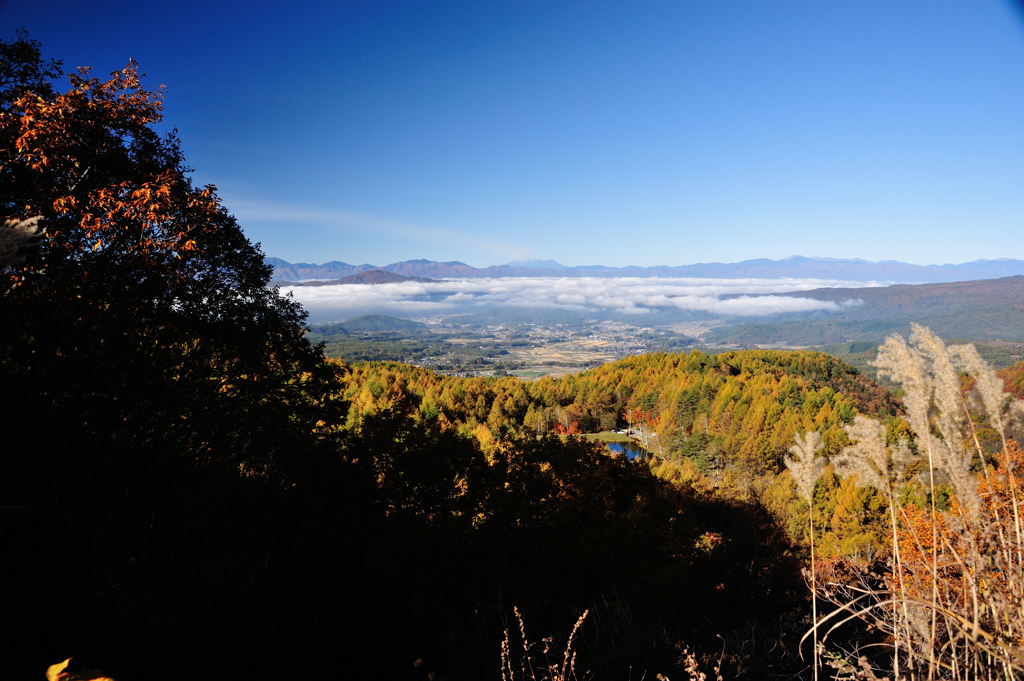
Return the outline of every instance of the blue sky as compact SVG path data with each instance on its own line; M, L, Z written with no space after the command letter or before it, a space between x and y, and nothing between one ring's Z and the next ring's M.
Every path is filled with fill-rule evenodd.
M1024 12L1009 0L901 2L441 2L265 3L0 0L0 28L7 39L22 25L68 68L87 64L103 75L136 58L152 87L167 85L166 124L178 128L196 181L216 183L226 204L268 254L293 261L385 264L406 259L460 260L480 267L526 257L555 259L566 264L653 265L784 257L795 254L932 264L1024 255Z

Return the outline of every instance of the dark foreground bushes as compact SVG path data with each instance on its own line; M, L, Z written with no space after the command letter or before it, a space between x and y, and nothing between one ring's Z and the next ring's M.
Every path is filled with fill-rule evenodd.
M148 447L120 448L117 437L94 440L47 424L49 414L20 412L3 470L3 580L6 595L2 654L9 678L30 678L49 663L73 655L120 678L166 678L200 672L229 678L313 675L326 668L379 673L390 679L434 671L438 678L498 677L498 648L514 604L537 635L566 634L581 611L592 610L577 646L581 664L608 679L642 669L671 673L682 641L712 655L721 651L723 634L731 648L756 645L745 633L777 638L788 611L801 604L803 587L787 543L772 519L758 507L709 498L659 481L643 466L607 456L585 442L555 438L510 442L490 456L459 435L430 429L396 412L377 417L342 444L342 451L307 451L302 469L282 481L240 474L231 466L199 465L171 441L153 440Z

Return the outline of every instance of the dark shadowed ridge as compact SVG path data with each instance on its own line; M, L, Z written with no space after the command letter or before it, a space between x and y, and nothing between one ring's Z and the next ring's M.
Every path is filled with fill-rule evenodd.
M440 262L421 259L394 263L378 268L371 265L350 265L337 261L319 265L302 263L292 264L276 258L265 259L275 268L274 279L292 281L319 279L337 279L368 270L380 269L407 277L442 278L529 277L545 276L558 277L596 276L601 277L754 278L814 278L852 281L898 283L934 283L993 279L1024 274L1024 261L1013 259L980 260L966 263L924 266L893 261L870 262L862 260L846 260L795 256L781 260L757 259L734 263L706 263L678 266L628 267L617 268L598 265L571 267L537 267L544 261L527 261L520 265L515 263L476 268L461 262Z
M315 333L336 333L340 331L346 333L376 332L407 331L426 328L425 324L410 320L381 315L365 315L349 319L337 324L319 325L312 328Z

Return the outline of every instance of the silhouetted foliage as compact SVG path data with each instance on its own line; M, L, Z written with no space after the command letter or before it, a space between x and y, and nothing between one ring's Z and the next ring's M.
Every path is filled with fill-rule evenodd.
M159 98L141 88L133 65L103 81L72 75L70 90L59 94L40 78L57 74L41 60L37 44L21 36L0 51L11 79L4 91L18 95L0 114L0 212L5 219L41 215L47 238L31 258L4 273L0 303L0 405L5 421L0 497L7 599L2 657L27 676L72 653L104 659L101 669L143 677L142 659L170 655L170 640L202 653L240 639L239 624L255 621L250 589L267 587L292 528L281 526L300 491L287 486L311 477L335 445L326 421L341 418L343 403L332 398L335 371L303 337L303 310L266 287L271 271L209 188L193 189L175 137L159 137L150 127L159 117Z

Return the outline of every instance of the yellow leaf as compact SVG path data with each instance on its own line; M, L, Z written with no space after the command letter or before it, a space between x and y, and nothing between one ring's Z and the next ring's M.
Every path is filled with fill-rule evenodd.
M52 665L47 669L46 674L47 681L57 681L67 667L71 659L70 657L63 661L63 662Z

